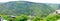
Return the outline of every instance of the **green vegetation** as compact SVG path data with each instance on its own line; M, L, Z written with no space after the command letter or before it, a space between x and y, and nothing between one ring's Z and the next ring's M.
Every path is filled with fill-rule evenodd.
M57 14L53 15L48 15L47 17L41 18L37 16L36 16L32 18L26 15L15 16L17 17L13 19L14 18L10 19L12 18L9 19L8 16L9 15L1 15L0 16L3 16L1 17L5 19L5 20L10 20L21 21L27 21L29 19L32 21L58 21L56 20L60 19L60 15L55 15Z
M0 4L0 16L3 16L1 17L8 21L10 20L17 21L27 21L27 19L30 19L32 21L55 21L59 19L60 19L60 15L53 15L53 14L58 7L59 7L58 4L53 4L41 3L36 3L24 1L13 1L13 2L1 3ZM15 18L11 18L7 17L10 15L15 15L17 17ZM33 18L29 17L29 15L34 16ZM50 14L51 14L51 15L50 16Z
M1 4L0 2L0 8L1 6L0 10L0 14L13 15L18 15L23 14L30 15L34 15L44 17L55 11L57 8L57 4L50 4L40 3L36 3L24 1L16 1L12 2L3 3Z

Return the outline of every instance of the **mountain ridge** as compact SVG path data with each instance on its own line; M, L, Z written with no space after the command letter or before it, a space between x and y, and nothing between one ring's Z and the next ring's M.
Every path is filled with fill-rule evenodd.
M0 14L8 14L15 15L13 14L20 15L21 14L32 15L45 16L46 16L53 12L57 9L57 4L51 4L41 3L37 3L24 1L14 1L12 2L8 2L0 4L0 6L2 10L0 10L1 13Z

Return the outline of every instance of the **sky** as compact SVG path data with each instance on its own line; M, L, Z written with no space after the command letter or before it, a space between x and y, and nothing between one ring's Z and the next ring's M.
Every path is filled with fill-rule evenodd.
M55 3L60 4L60 0L0 0L0 2L4 2L15 1L27 1L31 2L42 3Z
M53 3L60 4L60 0L26 0L24 1L29 1L39 3Z
M17 0L0 0L0 2L4 2L15 1L19 1Z

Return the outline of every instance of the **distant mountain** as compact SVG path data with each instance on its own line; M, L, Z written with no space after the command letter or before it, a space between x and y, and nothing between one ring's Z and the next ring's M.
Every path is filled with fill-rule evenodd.
M24 1L14 1L12 2L8 2L0 4L0 13L3 14L10 14L14 15L15 14L19 15L20 14L33 15L43 16L47 16L49 14L53 12L57 9L57 4L53 4L41 3L37 3Z

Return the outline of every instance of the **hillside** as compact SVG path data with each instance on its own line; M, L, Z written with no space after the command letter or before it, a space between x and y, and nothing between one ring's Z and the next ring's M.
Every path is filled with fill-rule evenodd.
M21 14L32 15L45 16L46 16L53 12L57 9L57 4L53 4L41 3L37 3L24 1L14 1L12 2L8 2L0 4L0 14L4 14L15 15L16 14L17 15Z

